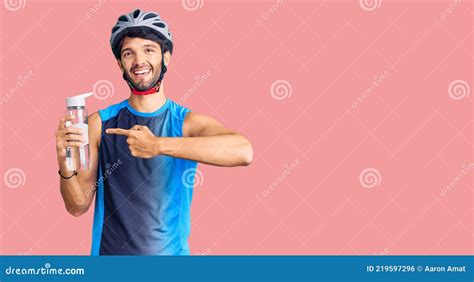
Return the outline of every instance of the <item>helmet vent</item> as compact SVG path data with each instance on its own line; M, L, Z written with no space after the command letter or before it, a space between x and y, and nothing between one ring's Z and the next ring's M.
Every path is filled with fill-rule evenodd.
M158 15L154 13L148 13L148 15L147 13L143 19L144 20L151 18L158 17Z
M164 23L160 22L157 23L155 22L152 24L161 28L165 28L166 26Z
M133 12L133 17L136 18L137 18L140 13L140 10L138 9Z

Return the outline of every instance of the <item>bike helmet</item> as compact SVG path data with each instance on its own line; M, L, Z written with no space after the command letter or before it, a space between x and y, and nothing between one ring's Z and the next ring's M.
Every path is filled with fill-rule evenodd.
M142 34L150 34L152 35L150 39L160 44L161 48L162 58L165 51L173 52L173 44L172 35L168 28L168 24L161 19L158 13L152 12L145 12L139 9L137 9L128 14L121 15L112 29L110 42L114 56L119 60L121 56L120 51L122 44L123 38L127 36L132 37L142 37ZM141 91L135 89L127 78L123 73L123 77L127 82L134 94L141 95L150 94L158 92L163 77L167 69L162 59L162 68L159 79L156 83L147 90Z

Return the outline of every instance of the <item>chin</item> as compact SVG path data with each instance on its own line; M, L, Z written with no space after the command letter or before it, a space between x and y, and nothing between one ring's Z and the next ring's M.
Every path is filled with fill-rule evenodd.
M152 82L147 82L145 83L141 82L139 83L133 82L133 87L139 91L143 91L147 90L152 86Z
M132 86L139 91L145 91L149 89L158 81L158 77L153 77L148 80L145 81L141 80L135 81L135 79L131 79L131 78L130 74L126 73L128 74L126 75L129 81L131 81Z
M139 88L142 88L143 90L142 91L150 89L153 85L154 84L150 83L145 86Z

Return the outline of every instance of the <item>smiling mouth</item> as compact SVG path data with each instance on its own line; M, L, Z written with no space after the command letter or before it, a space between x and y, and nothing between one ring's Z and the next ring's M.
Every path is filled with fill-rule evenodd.
M139 70L136 70L131 73L137 78L141 79L145 77L149 74L151 73L151 69L143 69Z

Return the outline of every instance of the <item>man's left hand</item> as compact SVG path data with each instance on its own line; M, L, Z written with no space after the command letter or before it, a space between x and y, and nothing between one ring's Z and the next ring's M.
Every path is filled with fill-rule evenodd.
M157 138L150 130L147 126L138 125L134 125L131 129L114 128L110 128L106 130L106 134L115 134L127 136L127 140L126 141L129 146L130 151L132 156L142 158L150 158L158 155L159 154Z

